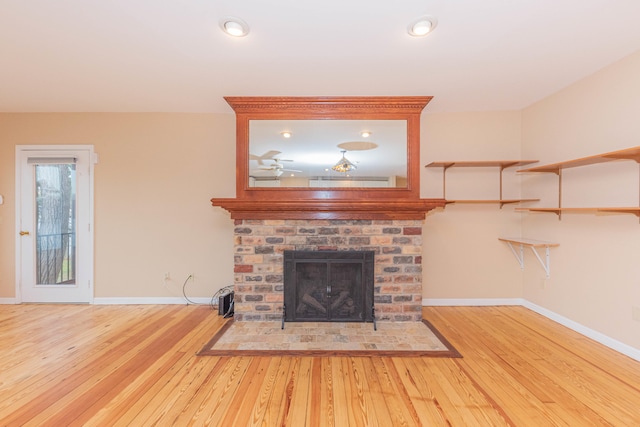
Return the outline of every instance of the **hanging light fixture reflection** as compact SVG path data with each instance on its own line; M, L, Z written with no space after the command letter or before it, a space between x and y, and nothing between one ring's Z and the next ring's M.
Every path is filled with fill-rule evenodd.
M344 173L349 172L357 168L354 164L345 157L346 150L342 150L342 157L331 169L337 172Z

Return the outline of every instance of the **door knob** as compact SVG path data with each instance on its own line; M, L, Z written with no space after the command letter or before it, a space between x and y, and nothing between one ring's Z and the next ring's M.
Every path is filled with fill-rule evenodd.
M29 234L31 233L28 231L21 231L19 232L20 236L30 235Z

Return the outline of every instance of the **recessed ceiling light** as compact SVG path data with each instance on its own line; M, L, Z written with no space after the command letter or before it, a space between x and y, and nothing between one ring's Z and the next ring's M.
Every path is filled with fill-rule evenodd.
M425 36L431 32L436 28L437 24L437 18L430 16L424 16L417 19L410 23L407 29L409 35L416 37L421 37Z
M368 131L363 131L362 130L361 135L363 138L367 138L367 137L371 136L372 133Z
M224 17L220 22L220 26L223 31L227 34L236 37L242 37L246 36L249 32L249 28L248 24L244 21L238 18L232 17Z
M281 131L281 135L285 138L290 138L292 136L291 132L287 131L283 131L282 133Z

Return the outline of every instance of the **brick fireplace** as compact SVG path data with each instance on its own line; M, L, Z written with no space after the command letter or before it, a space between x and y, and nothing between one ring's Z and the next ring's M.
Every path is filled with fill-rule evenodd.
M375 252L374 283L374 304L377 319L383 321L420 321L422 317L422 220L300 219L296 220L280 219L236 219L234 223L234 262L235 318L240 321L282 320L284 250L315 251L324 250L347 251L371 251Z
M281 321L283 317L284 291L284 251L370 251L374 253L373 303L377 321L420 321L422 313L422 226L427 213L432 209L445 207L444 198L426 199L420 197L420 123L422 110L431 100L431 96L373 97L323 97L224 97L236 114L236 196L232 198L212 198L212 205L227 210L234 221L234 259L235 319L242 321ZM260 140L250 129L254 120L327 121L353 121L367 127L390 120L406 122L406 136L375 142L387 144L399 153L406 153L406 169L393 174L403 178L393 186L382 188L355 185L322 187L300 185L257 188L251 182L251 165L265 150L258 149ZM299 144L312 150L318 143L300 140ZM336 144L351 140L352 136L335 139ZM379 145L374 144L366 150L378 149ZM370 282L366 291L370 298ZM269 151L282 152L275 147ZM384 157L377 158L386 165ZM383 173L375 167L375 174Z

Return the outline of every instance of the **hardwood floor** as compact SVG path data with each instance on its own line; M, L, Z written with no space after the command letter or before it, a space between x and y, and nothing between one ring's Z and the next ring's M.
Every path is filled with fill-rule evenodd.
M640 363L613 351L522 307L426 307L422 313L465 357L460 358L314 357L199 357L195 355L224 321L208 307L166 306L1 305L0 316L0 426L57 426L68 425L105 426L184 426L188 425L333 426L504 426L640 426Z

